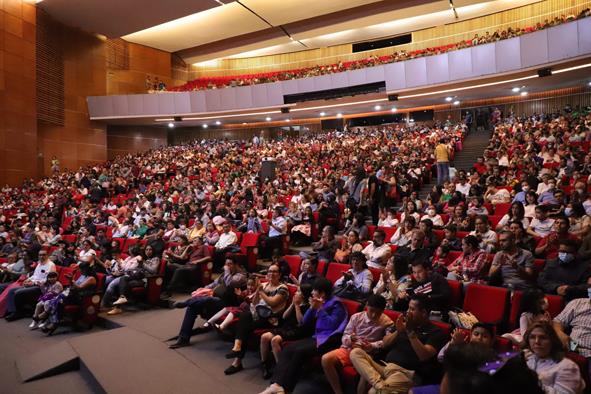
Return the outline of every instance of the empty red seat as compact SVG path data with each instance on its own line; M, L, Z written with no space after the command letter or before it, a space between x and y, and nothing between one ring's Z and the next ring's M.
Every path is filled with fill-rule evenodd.
M509 291L505 288L495 287L473 283L467 287L463 305L464 311L473 313L479 321L497 325L504 322L507 311L507 306L509 295Z

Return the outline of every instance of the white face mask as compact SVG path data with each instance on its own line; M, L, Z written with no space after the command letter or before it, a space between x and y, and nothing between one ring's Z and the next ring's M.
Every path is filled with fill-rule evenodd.
M430 216L434 216L436 214L436 210L434 209L429 209L428 208L427 213Z

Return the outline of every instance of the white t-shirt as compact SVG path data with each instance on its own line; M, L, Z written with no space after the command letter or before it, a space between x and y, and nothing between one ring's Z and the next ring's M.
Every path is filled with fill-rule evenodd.
M535 232L540 235L544 237L546 236L552 231L554 223L554 219L550 219L548 218L543 221L541 221L536 218L534 218L531 222L530 226L533 230Z

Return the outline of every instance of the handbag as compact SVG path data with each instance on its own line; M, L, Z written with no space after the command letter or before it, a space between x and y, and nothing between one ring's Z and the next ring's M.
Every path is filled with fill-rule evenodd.
M127 271L125 275L131 280L139 280L144 279L145 275L142 269L135 269Z
M470 330L474 324L478 323L479 321L471 312L467 312L460 310L455 311L449 311L449 319L452 324L457 328L466 329Z
M271 308L271 307L262 301L260 303L255 306L255 311L257 316L261 319L267 319L273 316L273 312Z

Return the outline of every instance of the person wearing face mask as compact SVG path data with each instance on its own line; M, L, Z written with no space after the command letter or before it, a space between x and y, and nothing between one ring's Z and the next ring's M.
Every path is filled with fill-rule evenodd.
M432 221L433 227L437 228L441 228L444 224L442 219L440 215L436 213L436 208L432 205L431 205L426 209L426 214L421 217L421 221L428 219Z
M577 253L577 242L573 240L565 239L560 241L558 254L557 258L548 260L546 263L543 271L538 278L538 285L548 294L557 294L562 296L569 300L586 296L588 289L591 284L591 270L587 261L580 258Z
M515 196L512 201L513 203L518 202L523 203L521 204L526 205L526 196L528 192L530 189L529 183L527 181L523 181L521 184L521 191L515 194Z

